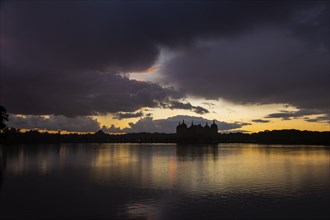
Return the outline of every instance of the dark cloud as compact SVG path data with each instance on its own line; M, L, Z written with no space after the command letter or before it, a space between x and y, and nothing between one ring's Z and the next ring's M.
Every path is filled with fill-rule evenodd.
M133 112L143 107L157 107L159 102L166 101L170 96L177 97L177 92L170 89L165 89L156 84L131 80L125 77L105 72L91 72L80 73L79 77L70 74L46 73L34 73L22 75L17 80L17 73L13 71L8 75L4 75L4 79L6 83L3 88L5 97L3 103L7 108L9 112L17 114L36 114L46 115L53 114L70 116L104 114L109 112L113 113L121 111L128 112Z
M223 98L230 101L242 104L251 103L267 104L272 103L287 103L302 109L310 109L317 108L326 111L330 108L330 90L329 83L330 79L329 56L329 48L321 47L313 47L306 42L288 35L284 30L272 29L264 29L231 39L202 43L193 48L185 49L175 53L174 58L163 64L162 73L171 82L181 89L192 95L212 99Z
M185 103L178 101L173 100L169 100L169 101L161 103L160 106L165 108L174 109L180 109L191 110L198 114L205 114L210 112L206 109L200 106L194 106L189 103Z
M112 1L6 1L1 3L0 12L0 39L1 89L0 100L12 113L33 114L46 114L85 115L110 112L133 112L142 107L152 107L171 98L183 98L170 89L165 89L156 84L134 81L118 75L123 72L147 70L157 59L161 49L165 48L182 53L178 60L167 63L164 70L171 80L189 93L208 98L222 97L232 101L268 103L273 102L286 102L300 106L319 106L323 103L329 88L324 85L330 79L323 71L329 69L329 65L324 63L329 57L328 49L329 29L323 27L328 24L328 3L321 1L269 1L265 2L255 1L158 1L154 2ZM314 41L311 47L302 47L296 40L291 41L274 34L247 37L252 31L266 26L281 27L292 30L289 34L294 40L296 36L305 41ZM228 44L217 43L213 46L199 48L201 41L216 40L228 40ZM198 114L206 113L208 110L198 107L189 107ZM309 74L312 70L314 75Z
M286 111L282 111L278 113L273 113L266 116L265 118L281 118L283 120L289 120L294 117L295 117L294 112Z
M21 129L35 129L58 130L62 130L74 132L93 132L97 131L100 127L98 121L87 116L80 116L72 118L63 116L51 116L47 117L41 116L19 116L10 114L10 119L8 123L8 127L13 127Z
M305 116L323 114L324 112L323 110L315 109L302 109L304 110L292 111L282 110L282 111L275 113L270 114L265 117L266 118L280 118L283 120L290 120L294 118L301 118Z
M102 126L101 130L104 132L109 133L124 133L123 130L118 127L116 127L113 123L112 125L108 127L106 126Z
M243 122L237 122L236 120L235 124L240 124L238 125L244 126L251 125L251 123Z
M311 118L307 117L303 119L306 121L309 122L315 122L326 123L330 125L330 115L321 115L323 116L319 116L315 118Z
M293 16L297 9L310 4L298 1L267 1L267 3L260 2L234 1L214 1L202 2L164 1L153 2L111 1L85 1L81 2L71 1L8 1L1 4L1 33L3 41L2 53L11 52L6 56L8 63L17 64L24 68L69 69L97 69L101 67L113 66L124 71L132 71L143 70L149 67L157 58L159 46L174 47L179 47L187 45L202 37L222 36L229 37L239 34L244 31L248 31L258 25L271 24L285 24L288 18Z
M181 120L185 120L185 122L189 127L192 122L195 124L201 124L204 126L207 122L209 125L213 122L210 120L202 117L198 117L183 115L179 115L171 117L164 119L154 119L151 117L146 117L141 119L135 123L129 123L129 127L122 130L127 133L142 132L154 132L175 133L176 131L176 127ZM226 131L240 128L243 126L248 125L248 123L242 123L238 122L230 123L214 120L217 124L220 131Z
M271 121L267 120L259 119L256 119L252 120L252 122L259 123L267 123Z
M115 114L114 118L117 119L121 120L122 119L133 118L142 117L144 115L142 111L138 111L140 112L132 113L121 113L123 112L117 113Z
M196 113L201 114L205 114L210 112L206 109L200 106L196 106L198 107L193 107L193 109Z

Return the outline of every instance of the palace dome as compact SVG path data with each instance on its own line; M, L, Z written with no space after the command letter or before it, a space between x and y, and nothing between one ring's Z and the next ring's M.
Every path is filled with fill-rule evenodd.
M177 128L187 128L187 126L184 121L184 119L182 123L179 122L179 126L178 124Z
M218 130L218 126L215 124L215 120L213 120L213 124L211 126L212 129Z

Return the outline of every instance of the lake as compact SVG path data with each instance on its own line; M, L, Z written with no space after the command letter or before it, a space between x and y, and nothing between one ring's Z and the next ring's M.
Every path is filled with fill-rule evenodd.
M187 219L328 219L330 215L330 148L319 146L298 146L242 144L197 145L179 146L174 144L61 144L57 145L23 145L0 147L0 220L13 219L63 219L67 220L80 219L96 220L111 219L145 219L156 220Z

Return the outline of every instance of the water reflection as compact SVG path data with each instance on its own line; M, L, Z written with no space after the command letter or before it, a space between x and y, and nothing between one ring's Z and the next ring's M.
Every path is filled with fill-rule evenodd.
M194 160L194 159L198 160L204 157L206 157L208 160L211 156L214 160L217 160L218 156L218 145L203 145L202 147L199 145L187 145L177 144L176 149L176 155L179 161L180 160Z
M205 217L217 219L218 216L238 218L248 214L255 218L262 219L275 209L279 215L291 210L295 211L302 209L300 217L310 217L316 213L320 216L330 217L326 208L330 201L330 150L326 147L299 146L299 147L257 145L249 144L229 144L202 146L184 146L172 144L64 144L62 145L23 145L2 147L0 153L0 188L2 186L0 197L0 206L3 210L0 216L9 217L15 209L21 211L15 219L21 219L31 214L49 217L54 215L58 218L71 217L75 219L88 219L90 215L100 219L106 218L181 219L188 216L197 219Z
M70 167L70 169L83 169L89 173L93 181L103 185L114 184L113 178L120 184L127 184L142 187L158 187L164 189L172 187L183 187L196 185L197 188L212 188L212 190L222 190L222 188L246 185L253 187L254 182L263 183L274 183L285 180L290 187L299 184L303 179L308 177L312 181L327 177L330 154L329 148L311 147L264 146L243 144L212 146L184 146L166 145L98 144L84 145L11 146L5 153L2 149L0 156L1 160L1 170L6 169L8 174L14 176L34 174L45 175Z
M6 164L6 155L2 146L0 146L0 190L1 192L1 187L4 180L4 174L6 167L5 168Z

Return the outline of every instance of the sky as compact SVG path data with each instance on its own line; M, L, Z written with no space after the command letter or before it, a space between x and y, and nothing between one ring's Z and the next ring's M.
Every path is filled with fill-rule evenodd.
M94 132L100 129L110 133L149 132L162 132L173 133L179 121L185 120L189 126L191 122L204 124L215 120L219 127L219 132L253 132L278 129L293 129L323 131L330 131L330 114L329 1L238 1L169 1L17 1L0 2L0 104L5 106L10 115L8 126L25 129L61 130L75 132Z

